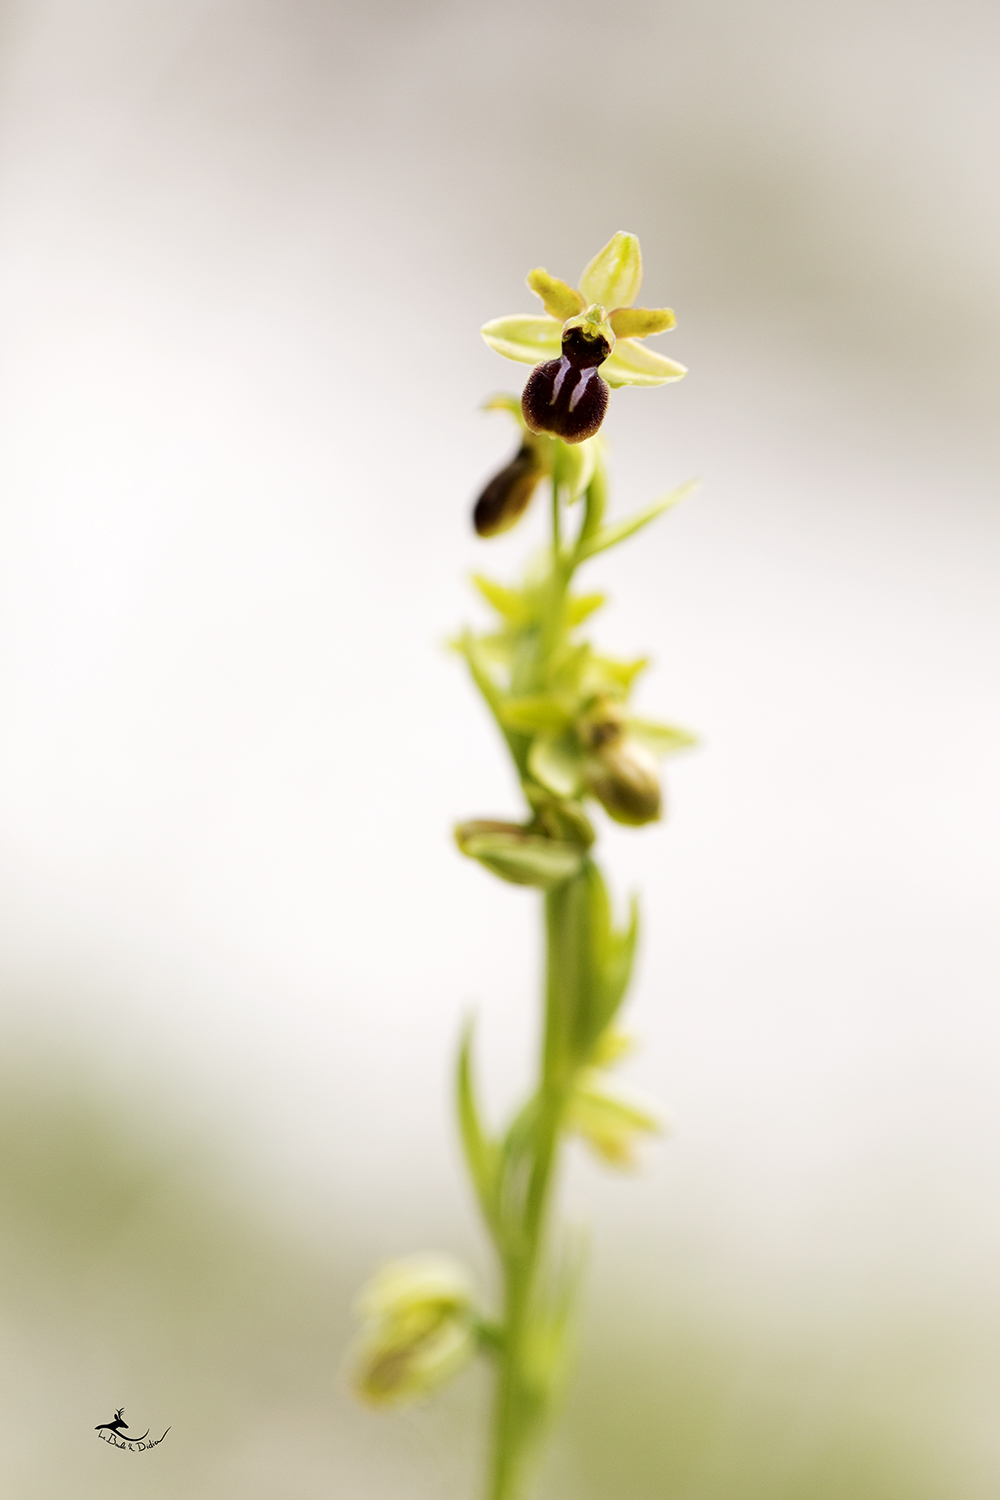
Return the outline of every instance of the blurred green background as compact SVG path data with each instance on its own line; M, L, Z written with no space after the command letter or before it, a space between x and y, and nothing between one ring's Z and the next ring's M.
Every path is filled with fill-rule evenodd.
M478 1369L427 1406L389 1416L360 1409L347 1394L338 1358L350 1334L347 1310L373 1251L362 1224L343 1222L322 1246L265 1216L194 1134L126 1106L71 1065L6 1077L0 1141L4 1339L4 1466L12 1493L41 1497L63 1482L77 1495L459 1495L475 1492L489 1390ZM847 1318L828 1308L722 1308L699 1296L681 1255L669 1256L671 1276L654 1279L633 1249L633 1270L598 1254L580 1348L580 1372L547 1465L544 1492L556 1496L810 1497L919 1500L992 1494L995 1478L975 1407L990 1366L981 1328L940 1311L895 1320L874 1308ZM110 1420L123 1395L132 1434L171 1427L161 1446L145 1454L109 1453L93 1436L96 1421Z
M480 399L519 378L478 340L483 320L532 306L522 276L537 263L570 279L617 228L641 235L648 301L679 312L664 348L692 369L676 389L617 393L608 422L619 512L699 473L700 496L590 576L612 596L600 639L654 658L641 706L704 733L704 750L670 770L670 821L642 835L602 830L616 892L640 889L647 928L630 1021L644 1043L629 1076L671 1108L678 1131L625 1183L572 1156L564 1185L567 1217L591 1226L591 1272L577 1376L551 1450L544 1494L656 1500L979 1500L998 1489L998 1047L998 433L1000 16L984 1L746 6L734 0L508 5L297 0L10 0L0 11L0 931L0 1239L5 1489L20 1496L474 1494L487 1381L473 1372L430 1408L380 1417L352 1405L340 1374L355 1288L382 1258L433 1247L466 1255L488 1293L491 1273L462 1181L449 1114L449 1071L462 1014L479 1011L487 1100L498 1115L525 1085L534 1038L538 942L534 902L462 863L448 836L456 818L512 813L516 789L444 638L473 609L467 574L513 575L542 535L539 516L486 547L469 532L471 498L510 444ZM172 1427L163 1445L142 1456L112 1453L92 1431L123 1403L129 1423Z

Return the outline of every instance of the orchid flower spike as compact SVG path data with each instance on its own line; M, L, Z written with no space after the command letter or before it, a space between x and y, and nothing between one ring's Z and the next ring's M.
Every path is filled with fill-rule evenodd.
M642 282L641 252L637 236L619 231L590 262L575 288L539 267L529 273L526 283L544 303L545 315L511 315L488 322L481 330L486 343L505 357L535 366L526 384L522 398L523 418L531 432L552 434L572 445L594 436L603 421L609 401L609 388L628 384L654 386L683 378L685 367L642 346L638 341L673 328L676 319L670 308L650 309L633 306Z

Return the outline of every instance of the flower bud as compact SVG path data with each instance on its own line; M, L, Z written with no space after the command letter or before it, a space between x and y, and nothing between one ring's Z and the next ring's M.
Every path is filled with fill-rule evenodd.
M624 707L612 698L599 697L577 725L577 735L586 753L583 778L587 791L600 802L611 817L619 822L634 826L657 820L662 815L661 792L657 764L650 752L628 735Z
M602 307L596 304L565 324L562 336L562 353L560 359L543 362L533 369L522 394L522 412L528 428L533 432L555 434L568 444L580 443L595 434L603 421L609 401L609 388L596 371L614 349L615 338Z
M652 756L634 741L624 735L619 738L610 740L587 759L584 776L587 789L601 804L614 820L627 825L636 826L658 820L662 812L662 797L657 765Z
M478 535L485 537L496 535L512 527L523 513L546 469L535 449L528 443L522 445L512 460L490 480L476 502L473 514L474 527Z
M472 1291L469 1279L462 1265L446 1256L426 1254L391 1263L378 1272L363 1293L358 1308L367 1325L355 1352L354 1386L358 1395L372 1405L393 1405L419 1399L449 1379L476 1352Z
M511 883L547 889L562 883L577 873L586 852L581 844L552 838L530 832L520 825L491 820L476 820L456 826L455 840L462 853L477 860L493 873Z

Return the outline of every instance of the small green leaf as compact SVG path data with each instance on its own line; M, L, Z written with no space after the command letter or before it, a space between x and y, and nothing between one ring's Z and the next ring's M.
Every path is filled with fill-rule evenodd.
M506 730L501 717L502 694L487 665L487 658L495 654L491 651L484 653L472 632L466 628L458 639L453 642L455 648L465 657L473 680L502 730L516 760L521 749L516 736Z
M633 896L630 906L630 916L628 926L620 931L609 926L601 960L600 1000L598 1022L600 1031L604 1033L621 1006L630 982L639 933L639 912L637 899Z
M597 1068L606 1068L614 1066L625 1057L633 1053L636 1045L633 1038L609 1026L602 1034L595 1047L592 1056L592 1065Z
M572 722L572 716L561 701L547 693L507 699L503 705L502 714L505 724L513 729L528 733L563 733Z
M514 648L513 634L509 630L477 637L478 653L483 663L509 670Z
M587 686L599 690L610 687L628 692L637 676L648 666L650 658L646 657L625 661L594 654L589 662L585 680Z
M697 736L682 728L639 718L632 718L626 721L627 732L641 745L655 755L661 756L679 752L697 745Z
M559 357L561 350L562 323L545 315L510 315L493 320L484 325L481 331L483 338L495 351L513 360L533 365L545 360Z
M601 377L613 388L624 385L655 386L681 379L687 372L686 367L628 338L618 340L612 353L600 368Z
M566 617L568 625L572 628L580 624L593 613L605 604L607 596L601 593L593 593L584 595L579 595L568 598L566 604Z
M522 592L499 584L479 574L474 574L471 580L480 593L496 611L513 624L518 625L525 623L530 617L530 608Z
M534 740L528 755L528 768L537 781L560 797L574 797L582 785L583 757L575 736L564 734L559 736L539 736Z
M482 1126L476 1099L471 1056L474 1021L470 1016L464 1027L458 1060L456 1078L456 1102L462 1142L467 1163L477 1194L484 1217L489 1226L495 1227L497 1219L496 1176L499 1153L496 1144L489 1140Z
M589 263L581 275L579 286L586 302L599 304L610 310L631 306L638 294L642 281L642 262L639 241L635 235L619 231Z
M580 562L619 543L679 503L697 488L699 481L693 480L681 485L653 502L643 510L622 521L603 527L582 545L579 556Z
M524 1218L525 1200L529 1188L536 1141L539 1110L539 1099L537 1094L528 1099L512 1120L499 1145L499 1163L497 1173L497 1195L499 1227L499 1247L504 1255L522 1255L526 1247Z
M609 321L616 338L623 339L645 338L672 329L676 323L675 313L670 308L654 309L628 307L615 309L609 316Z
M459 825L455 830L456 843L463 854L478 861L493 873L511 883L548 890L571 878L580 868L585 852L579 845L550 839L527 832L518 826L485 820L479 820Z

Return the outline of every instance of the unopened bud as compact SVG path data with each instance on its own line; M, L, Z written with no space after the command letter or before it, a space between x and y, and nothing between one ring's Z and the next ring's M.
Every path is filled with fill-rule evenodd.
M602 696L594 700L586 713L578 722L576 727L579 740L585 748L600 751L609 745L616 744L624 737L626 717L623 705L609 697Z
M485 537L500 534L513 526L520 518L530 501L535 489L545 472L545 467L534 448L525 442L510 462L490 480L476 502L473 514L474 527L478 535Z
M650 753L627 737L622 736L608 742L587 759L585 773L586 789L596 798L615 821L635 827L658 819L662 812L662 795L657 765Z
M459 1263L446 1256L425 1255L391 1263L378 1272L363 1293L358 1308L367 1325L355 1352L354 1386L359 1396L373 1405L393 1405L419 1399L449 1379L474 1355L476 1344L472 1290L468 1275Z
M578 872L586 851L580 844L551 838L530 832L519 825L490 820L475 820L457 826L455 830L456 843L463 854L476 859L493 873L511 883L545 889L561 884Z

